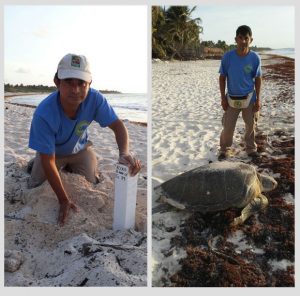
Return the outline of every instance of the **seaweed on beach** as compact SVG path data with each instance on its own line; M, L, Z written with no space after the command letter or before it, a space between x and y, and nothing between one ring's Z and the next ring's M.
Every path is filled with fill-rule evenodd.
M280 176L276 178L279 186L274 190L266 194L269 200L269 205L264 212L250 218L242 225L237 228L243 231L245 241L249 247L245 250L237 251L236 246L226 239L237 230L229 227L230 222L238 215L240 210L234 209L205 215L198 213L193 214L182 227L181 232L182 236L175 237L171 243L175 245L186 246L187 257L181 260L182 269L171 277L172 285L179 287L185 286L190 287L243 287L247 286L264 287L294 287L294 266L288 266L285 270L272 268L272 262L286 260L293 263L295 258L294 211L294 205L286 202L283 197L288 193L294 194L294 136L283 141L279 138L271 143L276 149L276 153L280 150L284 157L278 158L274 155L264 156L253 161L260 169L267 169ZM264 149L264 135L260 133L257 139L260 151ZM211 241L214 237L216 241L215 246L211 247ZM261 252L253 252L256 249L264 250Z
M272 56L272 54L270 60L274 60L278 62L271 64L263 65L264 73L263 78L267 80L284 80L285 82L289 82L290 84L294 84L295 78L295 64L294 59L290 58L277 56Z
M289 102L293 103L294 96L291 95L291 91L294 91L293 88L295 80L295 60L291 58L278 56L274 55L270 55L268 60L272 61L276 61L276 63L266 64L263 63L263 79L266 80L272 81L281 86L280 88L280 92L277 98L277 101L282 102Z
M156 233L155 242L160 248L155 259L159 259L154 272L158 274L154 276L155 285L162 286L187 287L295 287L294 269L295 255L295 214L294 210L295 186L295 142L293 129L294 79L294 60L282 57L264 56L263 65L263 71L267 86L265 94L269 96L267 100L263 101L262 119L257 128L261 128L256 135L256 141L261 157L251 159L238 151L246 148L241 144L236 150L232 159L253 164L259 172L265 172L273 176L278 182L277 188L273 191L264 193L268 198L269 204L265 209L250 217L243 224L233 228L229 226L236 217L240 215L241 209L230 209L213 213L202 214L198 212L188 213L189 218L178 215L176 220L169 216L161 217L154 229L159 228ZM165 235L168 239L164 240L163 230L158 227L164 223L170 228L170 232L176 230L172 236ZM277 115L276 106L282 103L287 103L283 106L286 113ZM268 117L276 117L275 125L268 123ZM264 130L265 124L269 124L268 128ZM205 152L208 145L203 145ZM291 109L291 116L287 114ZM207 156L208 160L215 160ZM173 261L177 264L172 265Z
M222 212L205 214L193 213L181 228L181 236L174 237L171 243L174 245L184 247L188 256L180 261L182 269L172 276L170 280L173 286L180 287L295 287L294 275L295 249L295 222L294 203L288 203L284 197L295 194L295 170L294 166L295 154L295 137L282 130L276 130L270 144L269 137L261 131L257 131L256 140L258 151L263 155L251 162L261 171L268 171L273 173L278 183L276 190L265 193L269 201L268 207L262 212L249 218L244 224L231 229L229 225L240 213L240 209L230 209ZM283 86L276 100L293 103L294 67L295 60L271 55L268 59L277 62L264 65L264 79L273 81ZM239 251L234 244L227 239L238 230L243 232L243 241L247 244L248 248ZM274 268L274 262L291 262L285 269ZM216 241L212 247L212 240Z

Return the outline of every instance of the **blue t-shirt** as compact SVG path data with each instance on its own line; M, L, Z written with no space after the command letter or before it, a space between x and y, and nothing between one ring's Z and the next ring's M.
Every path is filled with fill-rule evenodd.
M234 49L225 53L222 58L219 73L227 78L227 90L230 95L235 96L244 96L250 94L254 89L255 81L255 77L262 77L261 66L261 61L259 55L253 51L250 50L248 54L242 57L237 54L236 49ZM256 100L255 91L252 101Z
M91 88L86 98L80 105L75 119L71 119L65 115L60 102L60 93L57 91L51 94L39 104L34 113L30 130L29 147L41 153L47 154L68 155L78 152L84 148L88 140L88 134L87 129L91 122L94 120L99 123L101 127L106 127L118 119L117 115L113 109L102 94L96 90Z

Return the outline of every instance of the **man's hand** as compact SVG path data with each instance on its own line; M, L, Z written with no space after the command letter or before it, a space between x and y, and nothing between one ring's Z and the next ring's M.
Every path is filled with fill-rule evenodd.
M141 164L140 160L139 160L135 158L129 153L120 153L119 159L119 163L122 164L127 165L129 168L129 172L131 176L135 176L141 169Z
M221 103L223 110L226 111L227 110L229 105L227 99L226 98L222 98Z
M58 221L59 225L63 226L71 208L78 213L78 209L74 203L70 199L66 191L65 190L58 171L55 161L55 154L48 155L40 153L42 165L47 179L58 199L60 206Z
M67 217L71 208L73 210L76 212L79 212L79 210L75 204L69 200L67 200L63 202L60 205L59 215L58 220L59 225L62 226L64 225Z
M252 109L254 113L259 111L261 107L261 104L259 100L256 100L256 101L253 106L253 109Z
M129 152L129 140L128 131L123 122L119 119L113 122L109 127L110 128L114 131L116 139L120 153L119 159L119 163L127 165L129 167L129 171L130 175L134 176L135 175L139 172L141 168L141 164L140 160L137 159L132 156Z

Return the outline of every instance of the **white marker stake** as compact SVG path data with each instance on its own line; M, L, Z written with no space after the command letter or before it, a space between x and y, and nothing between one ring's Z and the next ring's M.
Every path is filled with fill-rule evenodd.
M138 173L133 177L129 175L129 170L127 166L121 164L117 164L116 168L115 189L114 212L113 226L113 230L122 230L132 228L134 228L135 224L135 215L136 203L137 189L137 185Z

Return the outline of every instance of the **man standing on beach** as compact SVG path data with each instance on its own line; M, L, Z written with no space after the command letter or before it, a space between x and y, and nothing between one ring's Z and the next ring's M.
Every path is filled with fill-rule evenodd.
M250 50L250 45L253 40L251 28L245 25L241 25L236 31L236 35L235 40L237 44L237 48L225 53L221 61L219 83L221 98L221 103L224 113L222 120L223 128L220 138L220 149L219 160L225 159L231 155L231 147L233 140L234 131L240 111L242 111L242 116L245 123L245 133L244 137L246 146L246 153L251 157L259 157L257 150L257 146L255 142L255 129L259 114L259 110L261 106L260 99L261 81L262 83L261 62L259 56L254 52ZM227 94L225 91L227 83Z
M92 79L89 62L84 55L68 54L60 60L54 80L58 90L51 94L39 104L33 116L30 132L29 147L37 151L36 156L29 166L31 176L28 183L29 188L37 187L47 180L57 196L60 206L58 221L60 225L64 224L70 210L78 211L77 207L71 200L62 183L58 170L63 167L70 172L81 174L91 183L99 183L96 155L92 148L92 142L88 140L87 128L94 119L102 127L108 127L113 130L119 150L119 162L128 166L131 175L137 174L141 168L141 163L129 153L129 138L127 129L102 94L90 86Z

